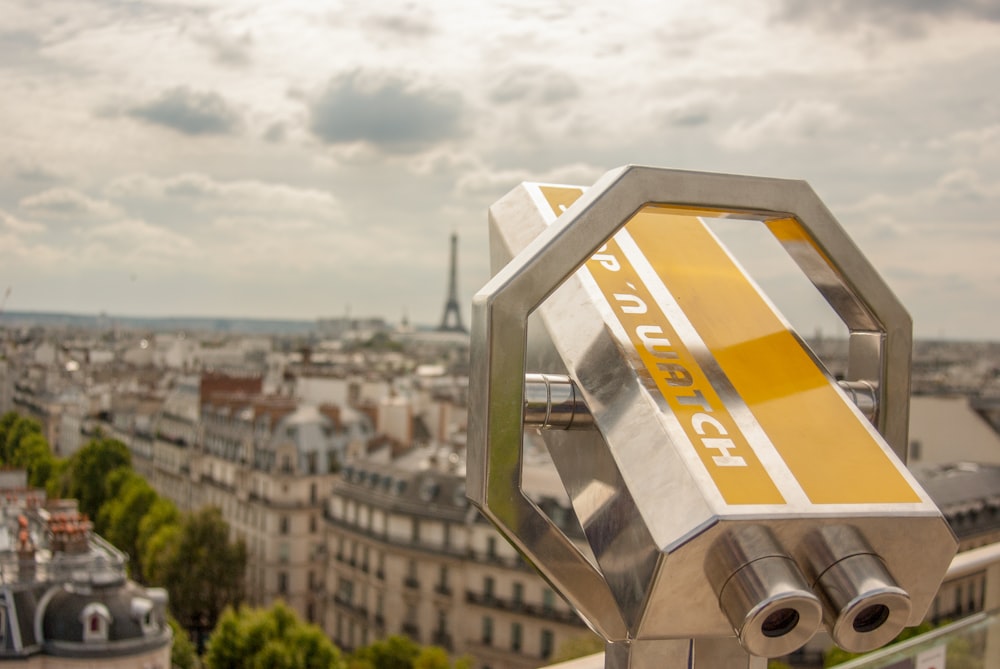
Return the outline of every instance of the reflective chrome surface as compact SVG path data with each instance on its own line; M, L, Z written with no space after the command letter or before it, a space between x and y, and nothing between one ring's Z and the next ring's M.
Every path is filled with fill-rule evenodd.
M575 385L568 376L552 374L527 374L525 380L523 421L525 427L534 427L542 429L588 429L593 427L593 419L582 397L578 392Z
M825 526L807 537L810 572L814 575L813 584L824 602L826 627L835 643L846 650L853 652L866 652L886 644L898 635L910 619L911 605L909 595L899 587L880 558L860 533L853 526Z
M908 623L919 623L956 548L953 535L934 505L888 448L905 454L910 324L908 315L804 182L626 167L610 172L558 214L546 209L538 187L522 184L490 209L491 258L496 275L475 296L473 306L467 489L470 498L603 637L626 656L642 641L732 636L735 626L754 652L772 652L755 641L789 636L815 609L814 596L781 570L806 572L816 545L808 539L817 529L849 525L865 540L871 555L877 556L911 604ZM704 377L704 390L719 396L780 494L769 503L735 503L724 497L679 422L678 414L640 363L642 354L599 292L585 262L615 263L600 250L621 227L649 203L679 208L687 215L751 218L771 228L852 330L850 382L864 382L877 394L872 409L891 471L913 495L905 501L818 503L805 492L786 456L776 453L771 437L717 360L725 351L715 351L686 319L686 306L662 306ZM556 405L576 404L559 385L525 386L525 372L567 376L589 409L596 430L544 429L542 434L586 536L588 552L571 543L530 500L521 486L521 442L526 412L554 428L552 393L562 394ZM764 527L781 552L732 569L745 576L714 583L706 574L719 542L748 526ZM723 466L737 465L708 409L692 424ZM767 629L787 632L769 638L763 631L770 615L791 607L756 609L750 601L779 602L783 596L794 598L800 620L794 627L773 618ZM619 307L639 312L649 300L666 305L661 291L615 295ZM809 466L822 473L825 459L845 467L837 448L831 448ZM841 606L839 618L853 625L865 610ZM878 436L860 411L852 406L849 420ZM684 382L689 369L668 367L671 381ZM878 572L872 561L858 560L862 573ZM648 348L662 354L666 347L647 337ZM749 337L748 351L767 344ZM824 378L822 386L837 389L836 379ZM759 579L782 584L757 588Z
M772 533L763 525L742 525L733 528L715 542L706 562L706 573L719 599L719 603L743 647L752 654L764 657L773 657L787 654L803 646L817 631L823 618L821 604L797 565L780 546Z

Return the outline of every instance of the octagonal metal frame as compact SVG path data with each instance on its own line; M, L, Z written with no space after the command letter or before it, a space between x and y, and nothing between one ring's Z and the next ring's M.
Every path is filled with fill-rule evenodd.
M850 330L848 379L872 383L877 397L876 427L903 462L906 456L913 323L903 306L805 181L673 170L629 165L608 172L501 270L473 297L468 442L468 497L557 590L561 592L601 636L613 642L627 637L625 624L598 566L574 545L528 497L521 486L524 385L528 319L531 313L642 208L652 204L704 211L706 216L757 220L767 225Z

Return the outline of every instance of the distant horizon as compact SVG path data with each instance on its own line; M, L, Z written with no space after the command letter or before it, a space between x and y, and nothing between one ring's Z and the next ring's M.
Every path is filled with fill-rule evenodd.
M402 320L394 321L382 315L370 314L359 316L346 315L336 316L319 316L311 318L213 315L143 315L100 312L96 313L61 311L42 311L6 310L0 313L0 326L5 326L7 321L18 320L56 320L61 318L85 321L96 321L101 318L146 323L156 322L165 323L176 321L192 321L210 324L214 322L272 324L283 324L314 327L320 320L346 318L363 321L373 319L381 319L388 325L398 325ZM924 336L914 333L913 340L919 342L978 343L983 344L1000 343L999 339L977 338L964 338L949 336ZM818 338L831 341L848 339L844 335L829 333L821 329L808 333L792 328L795 332L807 341L813 341ZM431 323L417 323L410 321L409 326L415 329L426 331L435 330L439 324ZM227 328L211 328L235 334L239 331Z

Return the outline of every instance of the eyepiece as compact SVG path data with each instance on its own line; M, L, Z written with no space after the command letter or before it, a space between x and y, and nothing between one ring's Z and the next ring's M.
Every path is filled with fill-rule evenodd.
M875 631L883 625L889 618L891 611L885 604L873 604L862 610L855 616L852 625L855 632L863 634Z
M801 616L796 608L782 608L767 616L761 624L761 631L764 636L770 638L774 638L783 636L791 632L798 625Z
M709 578L719 598L720 607L732 626L741 644L749 654L762 657L772 657L790 653L805 644L819 628L822 615L821 605L794 561L786 555L769 529L763 526L751 525L732 528L715 543L706 567Z
M911 608L910 596L898 586L883 562L859 532L851 526L830 526L813 533L808 540L810 566L815 575L815 587L823 602L825 624L834 642L842 648L851 652L866 652L884 645L896 637L908 621Z

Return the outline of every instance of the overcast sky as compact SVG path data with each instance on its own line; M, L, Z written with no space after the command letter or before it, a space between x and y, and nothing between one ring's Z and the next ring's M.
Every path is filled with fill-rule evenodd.
M488 279L486 208L522 180L588 185L609 169L626 163L806 179L912 312L916 335L1000 339L1000 5L994 0L794 0L551 2L543 0L338 3L316 1L0 0L0 291L9 291L5 309L134 315L187 315L316 318L350 313L432 324L441 320L446 292L449 234L460 234L458 286L465 320L472 294ZM760 280L781 305L784 269ZM807 311L790 317L800 328L826 327Z

